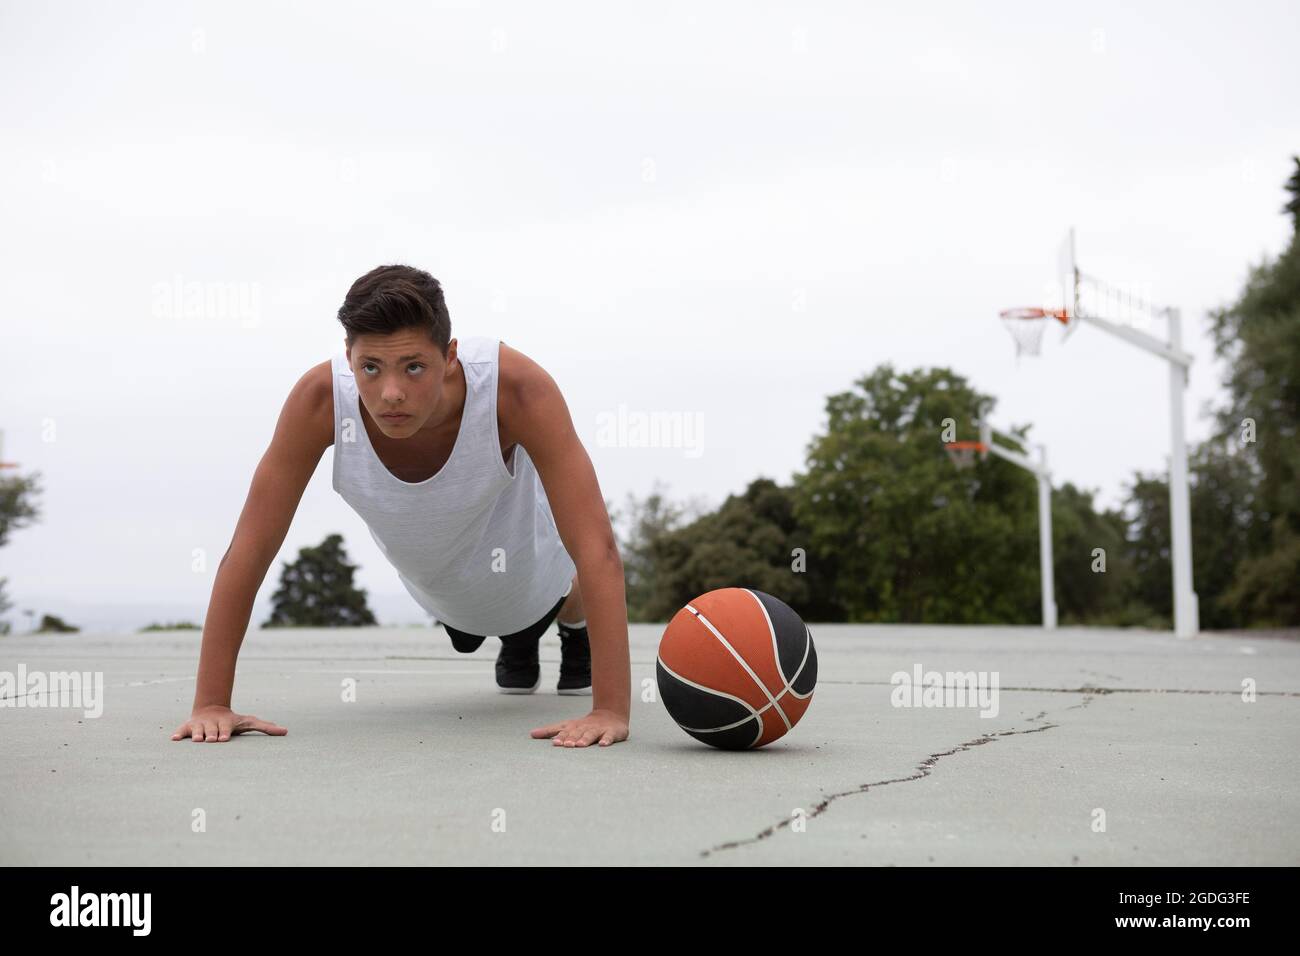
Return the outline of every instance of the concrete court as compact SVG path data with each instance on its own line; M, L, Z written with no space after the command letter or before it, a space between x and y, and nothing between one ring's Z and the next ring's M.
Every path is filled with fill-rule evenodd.
M473 655L457 655L440 628L250 631L240 663L235 706L288 727L287 737L242 736L223 744L170 741L170 733L189 713L199 638L196 632L131 635L85 634L0 637L0 671L104 671L104 713L96 720L77 709L0 708L0 865L446 864L895 865L1300 865L1300 641L1282 636L1203 636L1186 642L1160 632L971 627L813 625L821 675L810 711L791 734L760 752L721 752L677 730L660 703L633 701L630 740L608 748L564 749L528 737L530 727L586 713L591 698L557 697L558 639L553 630L542 642L543 685L535 696L498 695L493 682L494 638ZM983 719L976 709L891 707L889 676L919 664L926 670L999 672L1000 713ZM653 677L659 625L632 627L633 688ZM341 702L341 681L356 678L358 701ZM1244 678L1257 681L1257 701L1242 701ZM206 812L206 833L191 832L194 809ZM1105 832L1092 831L1096 808L1105 810ZM790 825L796 807L808 814L801 827Z

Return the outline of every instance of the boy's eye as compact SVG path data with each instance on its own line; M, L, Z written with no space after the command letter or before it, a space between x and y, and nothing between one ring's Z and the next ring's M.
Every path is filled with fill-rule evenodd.
M368 374L373 374L378 368L372 363L367 363L362 366L362 371ZM418 369L422 370L426 366L422 363L411 363L407 366L407 370Z

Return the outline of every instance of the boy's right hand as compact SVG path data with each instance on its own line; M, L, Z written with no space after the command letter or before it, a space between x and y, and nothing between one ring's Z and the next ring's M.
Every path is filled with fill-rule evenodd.
M287 729L254 716L236 714L228 707L217 705L209 705L194 710L190 718L173 733L171 740L176 741L189 737L195 742L227 742L232 735L254 732L275 736L287 735Z

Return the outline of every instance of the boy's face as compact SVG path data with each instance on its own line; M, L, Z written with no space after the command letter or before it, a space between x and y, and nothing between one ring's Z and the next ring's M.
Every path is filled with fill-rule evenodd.
M426 333L416 329L403 329L390 334L365 334L357 336L347 353L348 362L353 372L361 402L386 436L396 438L410 437L428 423L437 421L443 408L448 384L455 376L457 340L451 339L446 359Z

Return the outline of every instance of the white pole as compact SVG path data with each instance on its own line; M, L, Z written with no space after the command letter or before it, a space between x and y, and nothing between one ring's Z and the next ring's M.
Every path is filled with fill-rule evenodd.
M1174 627L1176 635L1181 638L1192 638L1199 632L1198 600L1193 588L1188 467L1184 423L1184 397L1188 375L1187 367L1177 362L1169 362L1171 453L1169 480L1173 585ZM1179 310L1167 310L1170 349L1181 353L1181 323Z
M1041 586L1043 626L1045 630L1054 630L1057 625L1057 609L1054 599L1054 586L1051 513L1051 487L1045 447L1040 445L1037 475L1039 498L1039 514Z

